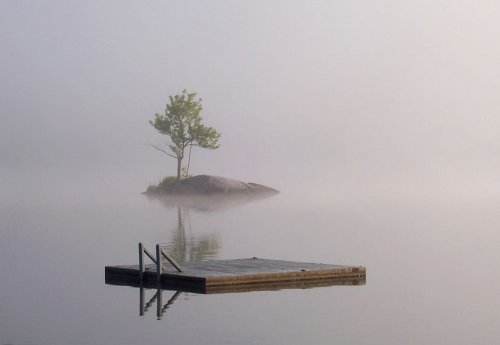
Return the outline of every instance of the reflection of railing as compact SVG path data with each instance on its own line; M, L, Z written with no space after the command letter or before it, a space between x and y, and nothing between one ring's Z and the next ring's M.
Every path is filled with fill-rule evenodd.
M145 293L144 288L141 283L140 290L140 308L139 315L144 316L147 311L148 311L155 301L157 306L157 317L159 321L164 315L166 311L174 302L182 292L180 291L176 291L167 302L168 303L163 304L162 299L163 301L163 292L159 287L156 292L146 304L145 301Z
M182 268L166 251L160 244L156 244L156 257L144 246L141 241L139 244L139 272L140 280L143 281L144 267L144 254L150 258L156 266L157 276L157 281L160 282L161 275L163 271L163 258L165 258L178 272L182 272Z

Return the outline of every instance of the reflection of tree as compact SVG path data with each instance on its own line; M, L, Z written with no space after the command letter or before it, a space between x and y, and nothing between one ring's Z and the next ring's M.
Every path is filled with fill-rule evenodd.
M195 212L206 213L211 213L243 205L265 199L277 193L267 193L245 194L234 193L232 194L178 195L146 194L147 198L152 201L158 202L168 209L177 208L177 227L173 229L170 245L166 245L167 251L174 259L180 263L188 261L199 261L217 258L219 247L218 238L216 234L199 235L194 235L191 228L190 210Z
M167 246L169 254L173 256L175 260L179 261L180 263L188 261L198 261L212 259L216 258L219 248L218 239L216 234L194 235L192 231L189 208L179 205L177 207L177 226L174 230L169 245Z

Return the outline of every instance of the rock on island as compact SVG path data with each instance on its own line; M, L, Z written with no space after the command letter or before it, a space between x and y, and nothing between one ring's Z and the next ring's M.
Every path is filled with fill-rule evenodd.
M221 195L235 194L242 195L251 195L274 194L278 193L278 190L264 185L253 183L246 183L241 181L218 176L208 175L197 175L170 184L166 186L152 188L148 188L147 194L187 195L210 195L214 194Z

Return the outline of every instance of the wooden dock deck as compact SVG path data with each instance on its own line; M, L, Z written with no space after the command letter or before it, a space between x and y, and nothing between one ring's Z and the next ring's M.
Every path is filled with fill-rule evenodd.
M137 286L161 286L168 289L181 289L194 292L209 293L256 290L292 287L306 287L330 285L353 285L364 284L366 277L366 268L362 266L348 266L273 260L257 258L250 258L246 259L220 260L193 262L187 262L182 265L182 273L163 264L159 281L156 264L144 264L143 268L142 281L139 265L117 266L109 266L105 267L106 282L110 284Z

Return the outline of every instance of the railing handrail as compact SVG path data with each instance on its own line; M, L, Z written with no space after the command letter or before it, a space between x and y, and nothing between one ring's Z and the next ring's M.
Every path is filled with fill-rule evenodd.
M159 283L161 278L161 274L163 271L163 267L162 258L165 258L178 272L182 272L182 267L162 248L160 244L156 244L156 257L144 246L141 241L138 246L139 246L139 277L141 281L143 280L144 270L144 254L146 254L156 266L157 270L157 279Z
M164 248L160 248L160 251L163 257L165 257L169 262L178 272L182 272L182 268L169 254L164 251Z

